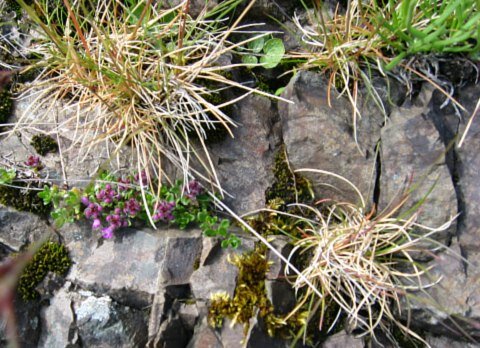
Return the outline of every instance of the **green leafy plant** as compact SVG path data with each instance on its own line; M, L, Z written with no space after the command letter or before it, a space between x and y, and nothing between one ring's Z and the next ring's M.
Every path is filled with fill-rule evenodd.
M0 168L0 185L11 184L12 184L13 180L16 176L16 173L15 169L12 169Z
M222 247L238 248L241 240L234 234L229 232L230 222L226 219L220 219L214 215L213 201L210 195L202 189L198 181L191 181L185 186L181 180L176 181L174 185L161 185L158 194L147 189L142 190L141 182L145 183L147 179L145 172L133 176L119 177L107 172L102 172L94 183L90 184L83 190L76 188L65 190L55 185L46 187L37 195L43 200L44 204L52 204L54 208L51 215L58 227L82 219L92 220L92 229L101 233L104 238L112 238L114 234L119 228L129 226L136 221L174 224L181 229L185 229L195 224L199 226L207 237L220 237ZM148 214L149 210L153 212L151 219Z
M386 65L387 70L394 68L406 57L420 53L462 53L477 54L480 50L480 4L475 0L452 0L448 1L428 0L407 0L397 1L389 0L384 8L379 12L381 28L378 32L382 39L393 52L397 56Z
M271 38L267 39L263 36L249 42L247 47L250 53L242 56L242 62L249 65L257 66L259 62L263 68L267 69L271 69L277 66L281 61L284 57L285 52L285 48L282 40L277 38ZM259 60L257 56L261 56Z

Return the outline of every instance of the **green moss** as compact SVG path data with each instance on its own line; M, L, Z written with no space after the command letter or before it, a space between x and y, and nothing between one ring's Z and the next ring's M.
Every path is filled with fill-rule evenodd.
M5 4L4 11L7 13L11 12L15 12L17 15L17 17L21 15L21 7L16 0L5 0Z
M30 300L38 298L38 293L34 290L43 280L49 272L52 272L62 276L70 269L72 263L69 257L67 249L61 244L49 241L42 245L25 268L18 282L17 291L24 300Z
M292 332L298 332L303 324L304 320L302 317L305 313L299 312L285 321L283 317L275 314L273 305L267 297L265 285L265 275L269 268L269 264L267 260L266 253L267 249L264 245L258 244L254 251L233 258L232 263L238 267L239 271L234 297L230 298L228 294L224 293L219 293L214 295L210 303L208 316L210 325L215 328L221 328L225 318L229 318L234 322L244 325L244 333L248 332L250 319L257 313L263 319L267 331L270 336L278 335L287 338L293 338Z
M33 136L30 144L31 144L39 155L44 156L49 153L53 153L58 152L58 145L56 141L51 137L47 135L42 134L38 134L38 135Z
M235 293L232 300L227 294L221 293L213 296L209 310L209 322L211 326L218 328L222 326L224 318L231 318L235 323L243 324L247 333L249 320L253 317L258 309L260 317L264 318L270 333L273 328L271 327L276 323L276 319L273 313L273 307L266 295L265 284L265 275L268 270L268 263L266 259L266 250L264 246L257 246L254 251L233 258L232 263L238 267L239 271Z
M275 155L273 172L274 176L274 183L266 190L265 195L267 203L275 200L278 202L283 201L283 207L287 204L299 202L300 203L310 203L313 198L313 190L310 182L299 174L293 172L289 166L285 147L283 145ZM282 207L278 207L283 211Z
M51 205L45 205L42 200L37 194L38 191L30 189L36 187L27 187L27 184L22 182L15 182L15 186L22 187L22 188L11 187L9 186L0 185L0 203L6 206L10 206L20 211L26 211L34 213L41 216L48 216L51 209Z
M7 88L4 89L4 90L0 92L0 124L7 123L8 118L10 117L13 111L13 103L11 91Z

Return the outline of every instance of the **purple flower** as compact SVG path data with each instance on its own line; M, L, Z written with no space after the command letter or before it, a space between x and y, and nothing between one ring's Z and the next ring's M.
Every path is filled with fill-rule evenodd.
M86 206L88 206L90 203L89 198L86 196L82 196L81 199L82 204Z
M128 178L124 179L123 177L117 180L118 182L118 187L119 191L124 191L128 189L128 185L130 184L130 179Z
M94 219L98 219L100 216L102 209L103 209L99 204L95 203L89 203L88 207L85 209L84 213L86 218L88 219L92 218Z
M140 204L139 203L136 199L132 198L130 198L126 203L125 201L125 206L123 210L124 210L125 214L126 214L131 217L134 217L140 212L141 208Z
M188 198L192 200L195 200L197 196L197 195L201 193L202 189L198 181L194 180L193 180L189 182L187 186L187 191L185 195Z
M30 155L25 163L28 167L35 168L40 168L41 166L40 158L37 156L35 156L31 155L31 157Z
M101 201L102 201L107 204L109 204L113 202L113 200L117 198L117 195L115 191L110 184L108 184L104 187L106 188L101 190L96 194L96 198Z
M106 217L107 222L112 226L115 228L118 228L126 225L126 221L125 220L121 215L117 214L111 214Z
M168 222L174 219L174 218L173 214L172 214L175 207L175 202L169 202L163 201L158 204L155 213L152 217L155 220L153 221L157 221L161 220L167 222Z
M99 219L94 219L92 226L93 231L94 230L98 230L98 229L102 228L101 220Z
M138 172L134 177L135 180L142 185L144 185L148 184L148 178L147 174L145 170L142 170L139 176Z
M111 226L106 227L102 229L102 234L103 238L108 239L112 238L113 236L114 230L115 232L115 227L110 225Z

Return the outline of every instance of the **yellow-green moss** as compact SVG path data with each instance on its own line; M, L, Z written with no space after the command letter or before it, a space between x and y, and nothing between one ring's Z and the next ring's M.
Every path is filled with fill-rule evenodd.
M30 144L35 150L39 155L44 156L49 153L54 153L58 151L58 145L56 141L50 136L42 134L38 134L38 135L33 136Z
M15 186L23 187L21 188L12 187L8 186L0 185L0 203L6 206L12 207L20 211L26 211L34 213L41 216L47 216L51 209L51 205L45 205L42 199L37 195L38 191L31 189L37 187L32 187L28 188L26 183L19 182L15 182Z
M39 296L35 289L43 280L49 271L62 276L68 271L72 264L66 248L61 244L49 241L42 245L25 268L18 282L17 291L24 300L30 300L35 299Z
M238 256L234 256L231 262L238 267L239 272L234 297L230 298L226 293L220 293L213 296L210 304L209 313L209 324L217 328L222 327L224 318L229 318L236 323L243 324L246 332L249 327L249 321L255 314L258 308L260 317L264 318L268 331L273 333L274 327L280 319L275 317L273 313L273 307L266 295L265 284L265 275L269 267L266 257L266 249L263 245L256 247L254 251Z

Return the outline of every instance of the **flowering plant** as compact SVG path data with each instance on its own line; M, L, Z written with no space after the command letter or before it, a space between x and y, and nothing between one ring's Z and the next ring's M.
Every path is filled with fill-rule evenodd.
M204 191L199 182L192 180L184 186L182 181L178 181L172 186L162 185L159 195L155 195L146 188L147 179L143 172L133 176L119 177L107 172L101 174L96 182L86 187L83 191L76 188L64 191L55 185L45 187L39 194L45 204L53 203L54 209L51 214L58 228L67 223L84 218L91 221L92 230L100 232L103 238L112 238L118 229L129 226L136 220L146 222L174 224L183 230L196 222L207 237L219 236L223 238L222 246L236 248L240 243L238 237L227 231L231 223L226 219L219 220L214 214L214 207L212 198ZM142 185L144 190L142 198ZM154 213L149 215L149 211Z

